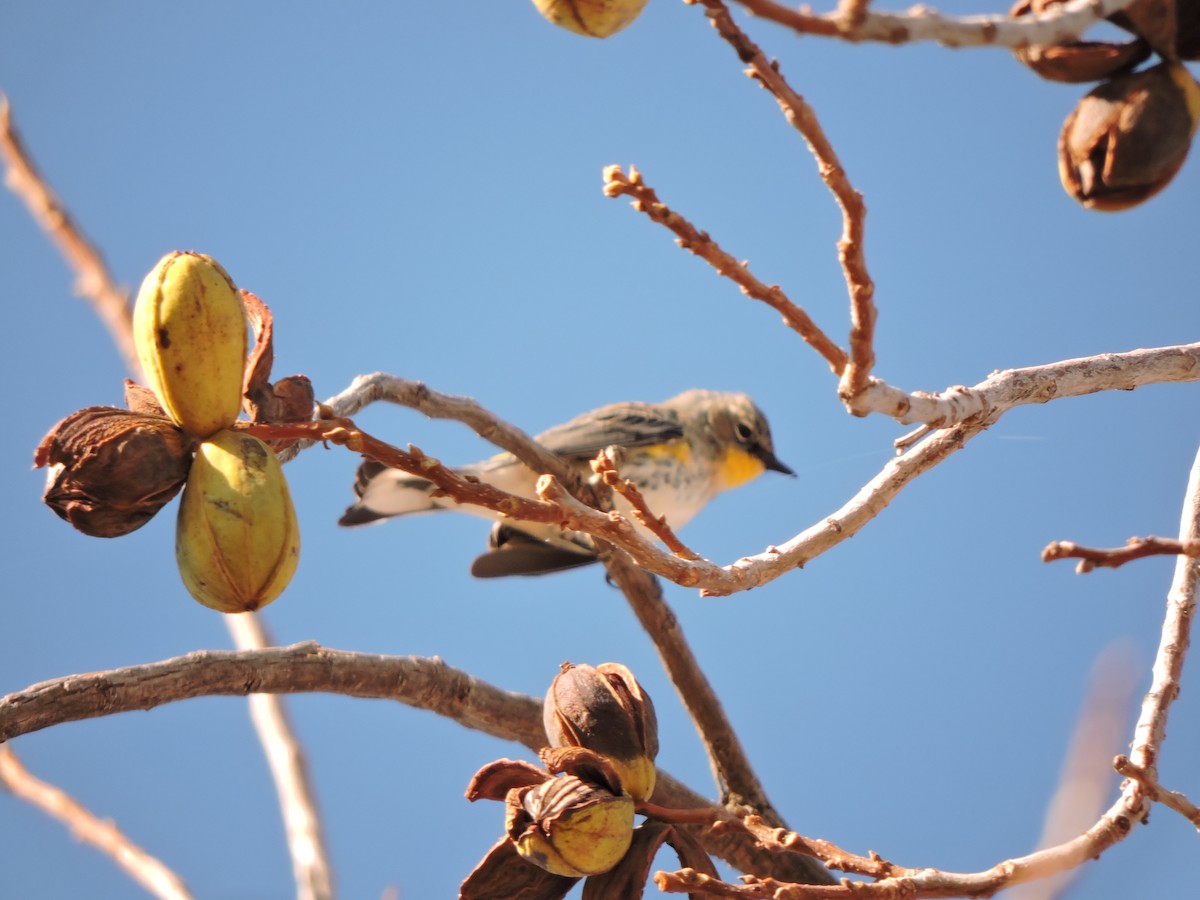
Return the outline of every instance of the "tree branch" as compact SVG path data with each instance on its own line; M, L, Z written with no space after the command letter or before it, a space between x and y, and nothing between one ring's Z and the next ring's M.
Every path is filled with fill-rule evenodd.
M101 820L62 790L37 778L27 771L10 747L0 747L0 785L66 826L79 841L94 847L107 856L145 890L161 900L191 900L192 896L183 881L160 861L130 841L111 820Z
M646 184L640 172L632 165L627 176L619 166L608 166L603 173L605 194L610 197L629 196L634 209L677 234L677 244L710 264L718 274L734 281L745 295L764 303L781 314L785 324L794 330L819 354L826 360L835 374L840 374L849 362L847 352L833 342L813 321L804 309L792 302L778 285L767 285L752 274L745 262L739 263L736 258L726 252L704 231L700 231L685 218L672 210L658 199L656 192Z
M391 700L429 711L496 738L518 742L536 752L546 745L540 700L499 689L435 659L375 655L323 648L312 641L289 646L247 651L199 651L163 661L49 680L0 698L0 742L64 723L154 707L195 697L321 692L364 698ZM781 878L803 882L810 865L761 851L746 835L717 834L704 837L705 847L742 871L769 872ZM709 806L710 801L660 770L653 800L661 805L687 809Z
M1138 782L1145 793L1150 799L1159 802L1181 814L1200 831L1200 808L1191 802L1184 794L1163 788L1148 770L1131 762L1125 755L1118 755L1113 762L1113 768L1122 775Z
M1042 561L1047 562L1071 558L1080 559L1075 570L1081 574L1091 571L1098 567L1117 568L1131 561L1155 555L1181 555L1192 558L1200 557L1200 541L1183 542L1151 536L1146 538L1129 538L1125 547L1110 549L1086 548L1069 541L1055 541L1042 550Z
M1016 49L1032 45L1050 45L1074 40L1099 20L1129 6L1132 0L1071 0L1046 12L1016 20L996 15L955 18L943 16L927 6L917 6L907 13L866 12L857 23L847 22L840 9L831 14L817 15L802 7L798 9L768 0L736 0L750 13L794 30L799 33L838 38L853 42L867 41L894 44L934 42L953 48L974 47L994 47Z
M874 285L867 268L864 251L865 207L861 194L853 187L837 154L825 133L812 106L786 82L776 61L769 61L763 53L734 22L723 0L694 0L706 7L706 15L721 36L734 50L741 61L748 65L747 73L774 96L787 121L801 134L817 163L819 175L836 200L842 215L843 232L838 244L838 253L850 299L850 357L847 365L837 371L840 377L839 394L843 399L860 393L865 387L874 363L873 339L877 312L873 302Z

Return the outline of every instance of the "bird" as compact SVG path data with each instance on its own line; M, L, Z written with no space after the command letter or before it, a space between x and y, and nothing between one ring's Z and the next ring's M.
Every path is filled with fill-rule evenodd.
M616 449L621 477L635 482L655 515L664 517L671 529L681 528L720 492L740 486L768 470L794 476L795 472L776 457L767 418L746 394L691 389L660 403L627 402L608 405L581 415L536 436L535 440L548 450L561 456L585 478L591 474L589 464L602 449ZM339 520L341 526L358 526L408 514L454 509L495 519L487 551L474 560L470 573L479 578L541 575L590 564L598 558L591 537L551 525L503 519L493 511L437 495L433 483L368 459L359 466L354 487L356 499ZM455 469L457 474L478 479L512 494L534 499L537 473L506 452L487 460ZM615 497L617 510L629 510L623 498ZM650 533L634 520L646 537Z

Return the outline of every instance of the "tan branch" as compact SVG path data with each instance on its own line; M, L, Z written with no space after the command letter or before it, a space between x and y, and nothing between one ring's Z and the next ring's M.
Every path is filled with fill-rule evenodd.
M862 394L847 399L847 408L857 416L875 412L894 418L902 424L924 423L940 429L982 417L993 421L1013 407L1111 390L1130 390L1150 384L1200 381L1200 342L1183 345L1100 354L1095 356L1065 360L1037 366L996 372L973 387L956 386L936 394L921 392L908 393L872 378Z
M317 692L395 701L437 714L472 729L537 750L546 744L539 699L504 691L436 659L384 656L322 648L313 641L289 646L250 651L199 651L164 661L50 680L0 698L0 742L67 722L156 707L194 697ZM719 834L705 837L705 847L742 871L769 872L784 879L803 881L808 875L806 866L760 851L746 835ZM708 807L707 799L660 770L653 799L656 804L679 808Z
M403 379L384 373L357 376L348 388L323 403L335 417L350 417L373 402L387 402L409 407L431 418L456 420L471 428L482 438L511 453L535 471L554 475L565 484L571 485L575 477L570 467L556 455L549 452L524 432L491 413L472 398L439 393L420 382Z
M1180 814L1200 830L1200 808L1191 802L1184 794L1163 788L1148 770L1131 762L1125 755L1118 755L1113 762L1113 767L1119 774L1137 781L1148 798L1172 809Z
M788 84L775 61L770 61L733 21L723 0L692 0L706 7L706 15L723 39L728 42L742 62L748 65L747 73L774 96L787 121L801 134L817 163L819 175L834 197L842 213L843 231L838 244L838 255L849 294L851 326L849 364L837 371L840 377L839 394L843 399L859 394L865 387L874 363L873 339L877 312L874 305L874 285L867 268L864 251L865 207L861 194L853 187L838 156L810 104Z
M94 847L110 858L146 891L162 900L191 900L191 895L183 881L160 861L129 840L112 821L100 819L62 790L37 778L27 771L10 747L0 747L0 785L66 826L79 841Z
M813 321L804 310L789 299L778 285L768 286L753 275L744 261L740 263L723 249L705 232L698 230L686 219L659 201L654 190L646 185L639 171L631 166L628 176L619 166L608 166L603 173L605 194L610 197L631 196L633 208L676 234L678 245L705 260L721 275L735 282L744 294L769 306L783 316L784 323L794 330L827 361L835 374L841 374L848 362L846 351L836 345Z
M944 16L927 6L916 6L906 13L866 12L856 26L848 28L840 10L828 15L813 14L804 7L786 6L772 0L736 0L752 14L805 34L841 38L852 42L867 41L895 44L934 42L950 47L995 47L1015 49L1031 45L1048 45L1076 39L1094 23L1131 4L1132 0L1074 0L1037 15L1014 20L1002 15L975 16L956 18Z
M330 900L335 895L330 855L321 824L315 790L310 781L304 756L288 717L282 698L274 694L254 693L249 696L250 715L270 769L279 801L297 889L297 900ZM223 616L236 648L240 650L261 650L273 645L261 619L256 613Z
M0 93L0 157L6 165L5 184L26 206L33 218L58 249L76 276L75 290L91 304L95 312L108 329L129 371L140 374L140 365L132 337L132 317L127 292L117 287L99 251L86 237L38 171L12 123L10 106L6 98Z
M1082 574L1093 570L1098 567L1117 568L1131 561L1157 555L1181 555L1192 558L1200 557L1200 541L1181 542L1177 540L1150 536L1145 538L1131 537L1124 547L1110 549L1092 548L1081 546L1069 541L1055 541L1042 550L1042 561L1047 562L1071 558L1080 559L1075 570Z

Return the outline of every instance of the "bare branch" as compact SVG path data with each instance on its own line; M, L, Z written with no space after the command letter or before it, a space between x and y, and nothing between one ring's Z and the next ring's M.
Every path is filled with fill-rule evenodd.
M1071 0L1044 13L1015 20L999 15L953 18L944 16L927 6L915 6L907 13L866 12L856 26L849 27L840 10L828 15L813 14L804 7L798 9L769 0L736 0L752 14L792 29L799 33L841 38L852 42L867 41L895 44L923 42L935 42L950 47L995 47L1015 49L1031 45L1051 45L1073 40L1098 21L1130 5L1133 0Z
M954 386L939 394L907 393L872 378L864 392L846 400L847 408L857 416L875 412L892 417L902 424L924 423L939 428L983 418L993 422L1012 407L1111 390L1129 390L1150 384L1200 381L1200 343L1189 344L1098 355L1061 361L1032 367L999 371L973 387Z
M297 889L297 900L330 900L335 895L330 857L317 807L316 792L310 781L303 753L289 721L282 698L274 694L255 693L248 696L251 718L271 771L279 801ZM272 645L261 618L255 613L223 616L236 648L240 650L262 650Z
M536 472L552 474L565 484L573 484L575 475L565 461L545 449L526 433L489 412L472 398L438 393L420 382L407 380L383 373L357 376L348 388L324 402L334 417L350 417L372 403L381 401L406 406L434 419L451 419L461 422L474 430L482 438L511 453Z
M1070 558L1079 559L1076 570L1079 574L1089 572L1098 567L1117 568L1129 562L1146 557L1160 555L1181 555L1192 558L1200 557L1200 541L1183 542L1151 536L1145 538L1131 537L1123 548L1101 549L1084 547L1069 541L1055 541L1042 550L1042 561L1047 562Z
M781 73L777 62L769 60L733 21L723 0L695 0L706 7L706 15L723 39L728 42L742 62L748 65L747 73L775 97L787 121L802 135L817 163L819 176L834 196L842 214L843 232L838 244L838 253L849 295L851 324L849 364L836 372L840 375L839 395L845 398L859 394L865 387L874 363L873 338L877 312L874 305L874 285L867 268L864 251L865 206L861 195L852 185L836 152L821 126L814 110L803 97L791 88Z
M110 858L146 891L162 900L191 900L191 894L181 879L160 861L129 840L111 820L101 820L62 790L39 779L27 771L10 747L0 747L0 785L66 826L79 841L92 846Z
M604 192L608 197L630 196L633 208L676 233L678 245L705 260L721 275L735 282L744 294L766 304L783 316L784 323L794 330L827 361L835 374L841 374L848 362L847 352L836 345L813 321L804 310L789 299L778 285L768 286L753 275L745 262L740 263L723 249L705 232L698 230L686 219L659 201L654 190L646 185L639 171L631 166L627 176L619 166L609 166L604 171Z
M200 651L158 662L49 680L0 698L0 742L64 723L154 707L195 697L321 692L364 698L392 700L435 713L467 727L504 740L516 741L537 752L546 744L540 701L525 695L504 691L436 659L374 655L322 648L313 641L287 646L248 651ZM746 835L720 834L703 837L706 848L742 871L768 872L788 880L803 881L808 875L807 866L760 851ZM706 799L660 769L653 798L660 805L681 808L698 808L710 805Z
M1181 814L1200 831L1200 808L1195 805L1182 793L1168 790L1162 787L1148 770L1131 762L1125 755L1118 755L1113 762L1113 768L1122 775L1137 781L1147 796L1152 800L1159 802Z
M33 218L59 250L68 265L76 274L75 291L92 305L95 312L108 329L129 371L138 374L141 370L132 335L132 316L127 292L117 287L99 251L85 236L38 171L12 123L10 105L6 97L0 94L0 158L6 163L5 184L25 204Z

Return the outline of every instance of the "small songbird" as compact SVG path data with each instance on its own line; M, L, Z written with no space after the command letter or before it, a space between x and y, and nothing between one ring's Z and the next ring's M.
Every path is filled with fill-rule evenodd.
M768 469L790 475L795 474L775 456L767 419L747 395L692 389L661 403L618 403L594 410L536 436L536 441L573 464L585 478L591 474L589 464L602 449L617 449L620 477L635 482L655 515L664 516L672 530L683 526L720 492L742 485ZM357 500L340 519L340 525L353 526L413 513L455 509L497 520L491 532L488 551L475 560L470 571L477 577L544 574L594 562L597 556L590 536L548 525L503 519L491 510L436 496L433 483L369 460L359 466L355 487ZM510 493L533 499L538 474L506 452L488 460L454 470L459 474L473 477ZM625 500L615 496L616 508L627 512Z

